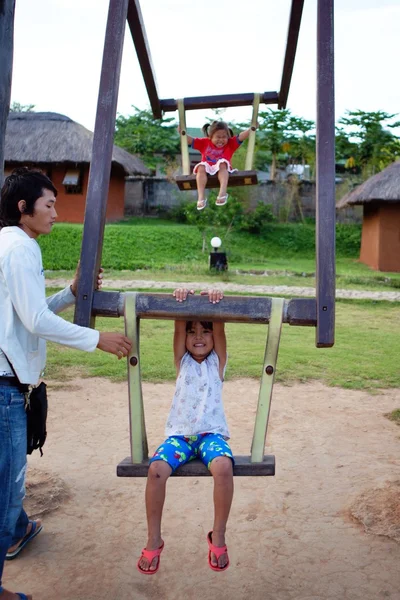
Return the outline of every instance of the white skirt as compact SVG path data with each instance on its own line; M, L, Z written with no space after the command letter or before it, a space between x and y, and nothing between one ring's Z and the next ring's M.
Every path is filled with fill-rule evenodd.
M202 165L204 166L207 174L210 175L215 175L219 170L221 162L227 164L227 169L229 173L232 173L237 171L237 169L233 169L230 164L228 160L224 158L220 158L215 165L212 165L204 161L201 162L195 165L193 169L193 174L196 174L197 171L199 166Z

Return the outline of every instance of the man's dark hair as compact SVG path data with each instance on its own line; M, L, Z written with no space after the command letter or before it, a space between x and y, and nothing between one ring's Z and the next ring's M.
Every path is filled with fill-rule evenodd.
M21 167L14 170L11 175L7 177L1 190L0 209L0 228L7 226L14 226L20 224L21 213L18 207L18 202L23 199L26 204L24 214L33 215L36 201L42 196L45 189L50 190L57 196L57 191L50 179L41 171L37 169L31 169L27 167Z

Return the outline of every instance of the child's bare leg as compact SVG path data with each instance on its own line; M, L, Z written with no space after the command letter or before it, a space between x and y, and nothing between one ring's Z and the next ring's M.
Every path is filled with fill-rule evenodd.
M225 163L221 163L219 169L218 173L218 177L220 185L220 188L218 196L221 198L227 194L227 188L229 177L229 172L227 168L227 164Z
M161 547L163 542L161 536L161 525L162 513L165 499L166 485L167 480L170 475L172 470L168 463L162 460L152 462L149 468L145 496L148 531L148 538L146 546L146 550L155 550ZM146 558L142 557L139 561L139 565L142 570L155 570L157 566L159 558L155 557L150 564Z
M196 175L196 179L198 194L198 200L197 205L203 207L205 202L205 190L207 182L207 174L204 165L200 165L197 170Z
M214 481L214 521L212 537L212 543L219 548L225 546L225 538L226 526L232 502L233 494L233 471L232 460L227 457L217 457L211 463L210 468ZM222 568L227 564L228 558L226 553L222 554L217 561L215 555L211 552L211 561L212 565Z

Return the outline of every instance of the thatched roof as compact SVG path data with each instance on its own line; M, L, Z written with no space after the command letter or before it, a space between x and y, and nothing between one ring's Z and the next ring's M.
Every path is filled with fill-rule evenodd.
M371 177L352 191L346 194L337 204L337 208L344 208L351 205L364 204L374 202L400 202L400 161L396 161L382 171Z
M68 117L57 113L49 112L11 112L8 118L5 145L5 162L22 163L91 163L93 133ZM127 175L138 174L150 174L150 172L140 159L124 150L114 145L112 161L122 167Z

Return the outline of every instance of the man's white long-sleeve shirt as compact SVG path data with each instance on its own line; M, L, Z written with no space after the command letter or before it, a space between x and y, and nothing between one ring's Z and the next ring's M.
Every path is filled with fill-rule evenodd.
M0 231L0 375L11 373L5 354L11 363L21 383L37 384L46 362L46 340L55 342L85 351L94 351L99 341L99 332L89 328L81 327L66 321L55 314L74 304L75 298L69 287L46 299L45 292L45 282L41 251L35 239L31 238L19 226L3 227Z

